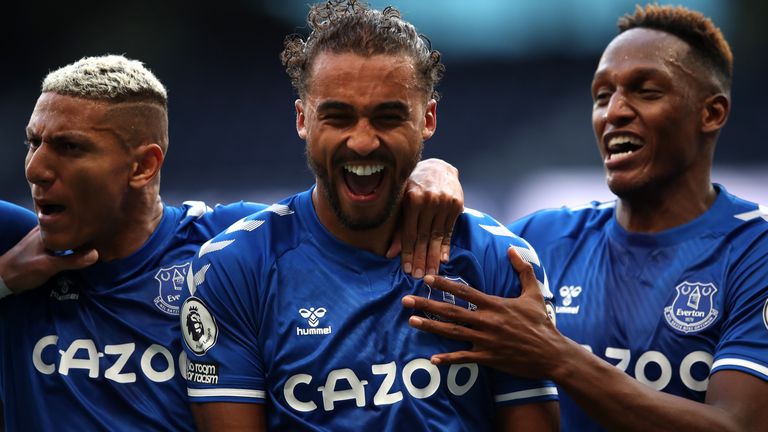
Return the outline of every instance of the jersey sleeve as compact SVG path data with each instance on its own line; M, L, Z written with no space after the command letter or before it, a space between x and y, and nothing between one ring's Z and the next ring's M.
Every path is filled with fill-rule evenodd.
M503 297L518 297L522 291L519 277L509 262L507 256L507 248L512 247L527 262L532 265L540 290L549 306L553 296L549 289L545 271L536 252L530 244L487 215L470 213L469 224L476 224L480 231L476 237L488 239L484 249L484 256L477 258L481 263L487 293ZM498 407L532 403L553 400L558 400L557 388L553 382L546 380L535 380L516 377L496 370L490 371L494 399ZM554 318L554 309L548 306L548 309Z
M738 370L768 381L768 230L754 239L746 249L744 256L737 260L737 265L731 270L726 294L727 312L724 317L722 336L715 351L711 373L723 370Z
M0 226L2 226L2 235L0 235L0 253L4 253L11 248L17 243L38 223L35 214L24 208L8 202L0 201Z
M203 245L192 263L192 268L187 277L187 284L191 295L184 303L180 315L183 344L188 360L186 375L190 402L230 402L265 403L265 371L257 336L259 330L258 319L260 315L258 289L261 282L257 276L265 264L261 250L250 244L252 233L264 221L248 217L239 221L226 230Z

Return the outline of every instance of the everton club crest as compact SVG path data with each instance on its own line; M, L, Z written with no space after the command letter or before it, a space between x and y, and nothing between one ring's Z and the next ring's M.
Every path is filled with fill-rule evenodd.
M155 305L164 312L171 315L179 315L179 309L182 291L185 286L186 277L192 263L186 263L181 265L177 265L167 268L162 268L156 273L155 278L159 284L159 294L154 300Z
M677 294L671 305L667 306L664 310L664 315L667 322L671 327L686 334L700 331L706 328L710 325L717 319L719 312L715 307L714 300L714 296L718 290L712 283L687 282L680 283L676 288Z
M452 294L432 287L425 283L424 285L427 289L426 298L437 301L441 301L455 305L473 311L477 309L477 306L472 303L455 296ZM424 311L424 315L431 320L446 322L455 322L440 315ZM461 283L467 285L467 283L461 277L455 276L442 276L451 281Z

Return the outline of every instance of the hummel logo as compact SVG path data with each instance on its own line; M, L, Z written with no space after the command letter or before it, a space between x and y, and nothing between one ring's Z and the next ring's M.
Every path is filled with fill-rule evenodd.
M325 308L320 308L316 309L312 307L308 310L304 308L299 310L300 315L304 318L308 320L308 324L312 327L317 327L319 323L319 318L324 317L327 311Z
M309 335L317 335L330 334L332 330L330 325L326 327L317 328L320 323L320 318L323 318L327 314L327 309L323 307L316 308L312 307L308 309L304 308L299 309L299 313L302 318L306 319L310 327L311 328L296 327L296 334L300 336Z
M563 298L563 302L562 302L564 306L570 306L573 300L573 298L578 297L582 290L582 287L578 286L562 286L559 291L560 294Z
M572 305L575 298L579 296L582 291L582 286L563 286L559 289L559 293L562 298L562 306L556 306L555 309L557 314L578 314L581 305Z
M79 293L75 292L70 292L70 289L74 288L74 282L73 282L65 277L59 277L56 282L57 286L50 293L50 297L54 298L60 301L73 300L79 299Z

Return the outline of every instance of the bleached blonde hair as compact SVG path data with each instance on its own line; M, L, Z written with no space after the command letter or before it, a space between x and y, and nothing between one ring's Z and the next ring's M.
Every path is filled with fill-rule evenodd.
M41 91L89 99L105 100L111 102L138 101L157 102L167 109L167 91L163 85L150 70L146 68L142 62L129 59L121 55L102 55L104 56L85 57L74 63L67 65L49 73L43 81Z

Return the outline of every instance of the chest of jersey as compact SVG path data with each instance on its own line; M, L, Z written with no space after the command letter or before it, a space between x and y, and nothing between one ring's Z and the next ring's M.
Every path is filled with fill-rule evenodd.
M647 247L630 248L615 244L602 237L595 237L581 243L564 243L554 246L553 251L568 263L552 280L559 330L586 348L653 388L685 395L702 401L708 381L709 368L721 333L721 313L724 309L723 276L726 272L724 261L716 258L722 252L693 243L654 248ZM682 258L689 264L684 267L677 264Z
M15 304L6 318L14 327L7 327L1 343L3 347L3 396L9 416L23 420L16 413L24 412L32 405L56 405L59 412L54 416L42 415L32 419L27 418L20 424L47 429L63 424L94 430L126 427L133 424L162 429L185 430L191 427L184 392L185 357L178 338L178 306L181 299L175 291L174 273L183 274L190 264L182 262L158 268L113 284L98 284L80 274L64 274L51 281L46 287L14 300ZM83 416L83 412L92 412L92 416Z
M482 407L470 416L493 416L493 394L486 372L474 364L447 366L433 366L428 359L434 353L465 349L466 345L416 331L406 324L411 313L400 305L400 299L407 294L430 296L430 288L421 282L408 277L394 264L354 273L329 264L322 266L305 266L302 270L279 274L274 280L275 286L264 306L271 312L260 324L265 336L259 340L267 369L267 386L277 404L284 404L286 409L314 414L319 418L330 414L358 409L397 409L402 405L419 406L419 401L426 400L433 408L442 404L448 406L464 399L467 406Z

